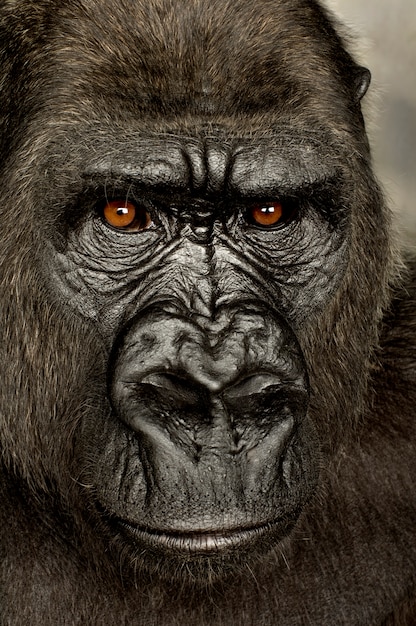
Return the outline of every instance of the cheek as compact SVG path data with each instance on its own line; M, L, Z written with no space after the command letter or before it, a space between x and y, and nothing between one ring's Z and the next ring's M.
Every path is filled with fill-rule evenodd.
M338 234L325 230L320 222L315 222L286 233L282 231L278 238L276 235L252 233L245 239L231 239L226 242L221 241L215 250L215 267L217 274L217 292L227 301L250 299L265 303L284 314L294 330L300 332L305 322L314 319L324 311L342 283L349 261L349 234L347 228Z

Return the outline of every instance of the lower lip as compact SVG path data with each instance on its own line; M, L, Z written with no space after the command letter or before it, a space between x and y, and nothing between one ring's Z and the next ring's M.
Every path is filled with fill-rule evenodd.
M178 553L209 555L216 554L230 550L243 547L248 545L271 532L274 527L276 527L276 523L269 523L252 528L235 530L210 531L206 531L187 533L158 531L138 528L131 525L123 521L119 525L138 541L142 542L150 546Z

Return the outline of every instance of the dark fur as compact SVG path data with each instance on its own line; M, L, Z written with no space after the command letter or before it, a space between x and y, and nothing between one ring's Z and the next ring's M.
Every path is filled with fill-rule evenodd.
M212 0L2 0L0 7L0 141L2 157L0 179L0 260L1 466L0 621L4 626L73 624L171 626L411 625L416 623L415 579L416 539L415 483L416 267L392 249L390 216L374 177L359 104L361 75L325 13L311 0L244 1ZM299 135L307 131L321 151L337 161L350 196L342 201L352 215L345 269L334 292L323 292L324 307L308 312L309 287L317 270L305 279L305 294L290 316L307 363L311 387L310 413L320 444L320 485L288 538L246 563L242 553L239 570L224 564L201 584L175 562L171 582L160 564L150 569L110 533L92 505L94 450L81 459L79 452L81 425L106 419L106 339L95 323L75 310L54 286L49 271L52 249L64 252L71 225L66 213L81 187L86 143L91 160L100 161L103 132L114 137L114 155L122 152L132 129L161 136L209 136L226 127L226 139L289 137L295 153Z

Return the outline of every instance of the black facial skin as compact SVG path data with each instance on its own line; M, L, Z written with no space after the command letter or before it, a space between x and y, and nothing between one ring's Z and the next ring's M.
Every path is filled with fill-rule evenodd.
M0 362L3 368L0 395L0 522L0 624L128 626L395 626L414 625L415 506L415 289L413 262L399 255L392 244L390 218L374 175L360 107L370 83L369 71L355 64L325 11L313 0L220 0L7 0L0 8L0 138L3 158L0 173Z

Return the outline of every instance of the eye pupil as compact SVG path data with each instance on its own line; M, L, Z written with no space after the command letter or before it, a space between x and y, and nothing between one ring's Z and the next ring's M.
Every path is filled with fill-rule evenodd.
M251 222L256 225L266 227L275 225L282 219L283 213L283 205L279 202L270 202L262 204L256 204L250 208L249 217Z

